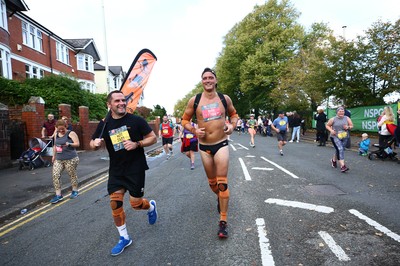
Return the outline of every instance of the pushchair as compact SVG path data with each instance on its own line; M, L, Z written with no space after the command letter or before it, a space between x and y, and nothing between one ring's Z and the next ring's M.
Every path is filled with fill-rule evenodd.
M379 158L379 159L384 160L389 159L393 161L398 161L397 154L393 149L396 144L395 131L397 127L396 125L392 124L386 124L387 128L390 134L391 134L389 138L380 145L378 146L378 150L371 152L368 154L368 158L371 160Z
M30 170L35 170L33 169L43 167L47 167L51 166L51 164L48 160L44 160L41 155L45 154L48 150L49 145L53 142L50 140L46 143L41 140L42 139L36 138L32 138L29 142L29 149L23 152L20 157L19 160L19 170L26 168Z

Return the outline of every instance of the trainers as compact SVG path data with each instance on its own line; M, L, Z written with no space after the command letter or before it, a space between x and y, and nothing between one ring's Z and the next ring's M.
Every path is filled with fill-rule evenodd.
M167 154L167 156L166 160L169 160L171 156L170 154Z
M191 163L191 168L189 169L194 170L194 163Z
M295 141L298 143L299 143L299 140Z
M341 168L341 172L344 173L350 169L345 165L344 164Z
M156 223L158 214L157 215L157 211L156 202L153 200L152 199L149 203L154 206L154 207L153 211L149 211L148 214L148 220L150 225L152 225Z
M126 239L122 236L120 236L120 239L116 246L115 245L111 251L111 255L114 256L116 256L122 253L126 247L130 246L132 243L132 238Z
M337 168L337 162L332 159L331 160L331 164L332 168Z
M291 143L293 143L293 140L288 141Z
M281 157L282 156L284 155L282 149L280 152Z
M54 204L59 202L60 201L64 200L63 199L63 196L61 195L57 195L53 197L50 201L50 203Z
M219 224L218 237L221 239L226 238L228 237L228 233L226 229L227 227L227 222L223 221L220 221Z
M77 197L78 195L78 191L75 191L73 190L70 195L70 199L73 199Z

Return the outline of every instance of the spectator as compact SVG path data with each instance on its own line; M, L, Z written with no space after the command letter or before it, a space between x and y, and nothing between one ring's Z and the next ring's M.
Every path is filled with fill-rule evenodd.
M359 142L359 155L366 156L368 153L370 144L370 140L368 135L367 133L363 133L361 142Z
M71 130L69 131L73 130L72 124L70 123L68 117L64 116L63 115L62 120L64 120L67 126L66 125L67 130Z
M54 119L54 115L50 113L47 117L48 117L48 120L43 124L41 134L43 139L44 138L51 138L51 140L54 136L55 128L56 121Z
M324 109L322 106L318 106L317 108L317 112L314 116L314 118L316 121L316 129L317 131L316 136L316 140L319 141L318 147L319 146L325 146L327 137L325 124L327 120L327 117L325 113L324 114Z

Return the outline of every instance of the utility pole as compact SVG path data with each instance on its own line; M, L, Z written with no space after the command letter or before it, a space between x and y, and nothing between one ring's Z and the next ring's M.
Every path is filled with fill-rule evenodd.
M109 82L109 73L108 58L107 39L106 34L106 30L105 13L104 0L102 0L102 9L103 17L102 15L103 21L103 35L104 39L105 55L105 69L106 85L107 93L109 93L111 92Z

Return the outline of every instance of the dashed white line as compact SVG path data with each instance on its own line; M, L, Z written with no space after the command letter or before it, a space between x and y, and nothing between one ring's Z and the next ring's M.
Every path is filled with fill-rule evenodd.
M237 150L232 143L231 145L230 143L231 148L235 151Z
M276 204L278 205L292 207L304 209L315 211L323 213L329 213L334 212L334 209L333 208L324 206L311 204L307 203L304 203L296 201L290 201L278 199L270 198L265 201L265 202L271 204Z
M246 180L250 181L251 179L250 175L244 162L242 158L239 158L239 161L241 165L243 172L245 176L245 180Z
M273 170L273 168L269 168L257 167L252 167L253 170L261 170L268 171Z
M269 160L264 157L260 157L264 160L268 162L284 172L296 179L298 178L300 178L289 171L275 163Z
M257 218L256 221L258 232L259 241L261 253L262 265L274 266L275 265L274 261L270 247L269 240L266 235L265 225L265 221L261 218Z
M393 232L384 226L375 221L364 215L358 211L354 209L350 209L349 212L354 215L363 220L367 222L367 223L375 228L393 239L398 242L400 242L400 236L397 234Z
M243 144L238 143L237 145L238 145L243 148L247 150L249 150L247 147L242 145Z
M332 237L326 232L324 231L320 231L319 234L321 237L329 247L331 250L340 261L349 261L350 259L346 254L342 248L338 245L336 243Z

